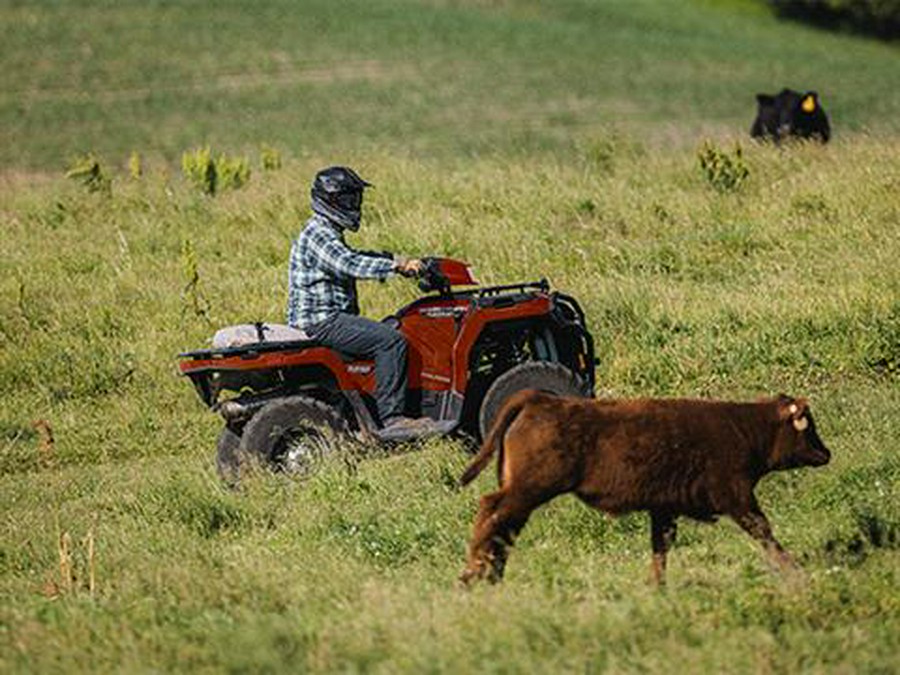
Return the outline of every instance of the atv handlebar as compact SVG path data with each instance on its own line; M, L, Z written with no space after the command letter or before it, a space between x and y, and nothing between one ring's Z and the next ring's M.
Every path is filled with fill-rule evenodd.
M422 265L418 287L424 292L438 291L443 294L450 291L451 286L468 285L477 285L477 281L472 274L470 268L465 262L448 258L428 257L421 259Z

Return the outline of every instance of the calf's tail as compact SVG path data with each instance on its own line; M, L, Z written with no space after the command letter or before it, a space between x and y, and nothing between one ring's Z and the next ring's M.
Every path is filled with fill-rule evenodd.
M508 399L498 414L479 452L464 471L459 481L460 486L465 486L475 479L489 463L494 453L502 446L503 438L507 430L525 406L541 393L536 390L524 390L515 394ZM502 463L502 451L500 460Z

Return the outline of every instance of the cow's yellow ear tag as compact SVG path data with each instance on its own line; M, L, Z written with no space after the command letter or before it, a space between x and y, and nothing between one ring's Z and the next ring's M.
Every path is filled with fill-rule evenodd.
M811 95L807 95L803 100L801 106L802 110L807 113L811 113L815 110L816 106L815 98Z

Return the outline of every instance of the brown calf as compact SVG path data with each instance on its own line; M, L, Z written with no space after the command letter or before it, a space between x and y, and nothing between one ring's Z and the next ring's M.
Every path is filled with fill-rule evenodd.
M675 537L677 516L713 522L720 513L731 517L751 536L760 541L773 560L782 567L792 567L791 558L776 540L752 490L760 479L769 472L809 465L818 467L830 461L830 452L818 436L806 400L783 397L748 403L674 399L592 400L559 397L531 390L518 393L504 406L481 449L459 481L468 485L485 467L499 448L498 473L500 490L482 496L462 582L485 577L494 582L501 580L508 548L524 526L531 512L557 495L572 492L590 506L614 514L638 510L648 510L651 516L652 574L657 584L663 584L667 551Z

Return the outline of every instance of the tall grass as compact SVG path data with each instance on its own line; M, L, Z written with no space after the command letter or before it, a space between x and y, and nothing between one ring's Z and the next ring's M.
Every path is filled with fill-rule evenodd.
M757 1L661 2L370 0L363 2L94 3L77 2L6 3L0 11L8 30L0 48L6 78L0 104L0 666L2 672L542 672L894 672L900 650L900 271L896 48L777 23ZM488 472L467 491L453 487L469 455L460 440L439 440L357 461L341 457L307 482L256 474L230 493L214 477L211 454L220 425L176 371L176 356L227 323L283 318L288 247L306 217L309 180L318 168L347 161L373 182L356 246L464 258L485 284L546 278L581 301L597 345L599 394L749 398L781 392L807 396L834 461L825 468L770 476L758 491L778 536L806 570L801 580L773 577L753 542L731 524L682 524L664 593L646 584L650 551L646 517L605 518L564 497L536 514L512 553L505 585L464 593L455 587L479 494L493 485ZM837 134L829 146L747 144L755 93L787 86L819 89ZM205 195L180 174L181 154L206 146L217 156L249 157L251 179L239 189ZM378 318L416 296L414 285L398 280L363 287L363 313ZM74 156L96 160L74 181L61 175ZM91 175L103 175L103 189L89 191Z
M896 589L900 540L897 359L900 348L896 224L897 144L859 137L827 146L745 147L748 178L735 192L721 193L708 183L695 150L661 153L634 139L601 136L555 161L428 162L375 154L360 157L359 170L379 185L370 195L357 245L463 257L486 283L543 277L582 300L599 349L598 382L603 395L696 395L744 398L781 391L809 396L834 460L828 468L770 477L760 491L779 536L807 570L803 582L788 584L770 575L755 546L733 525L685 525L673 555L669 591L656 594L646 584L649 540L643 515L611 521L565 498L538 513L513 552L506 585L462 594L455 585L478 496L492 479L461 493L452 486L468 455L458 442L436 441L402 455L331 466L306 484L258 475L238 493L223 492L211 470L212 447L219 425L173 368L177 351L201 345L219 324L283 316L286 252L306 213L305 184L319 163L293 159L238 191L207 198L183 181L151 168L138 180L116 176L111 193L92 193L62 178L40 189L2 193L7 242L2 255L0 432L4 529L2 560L4 668L15 670L494 670L773 670L889 670L895 666L900 610ZM379 317L416 295L411 286L399 281L364 288L364 313ZM62 579L59 542L67 533L74 580ZM31 423L47 419L54 438L50 463L45 439Z

